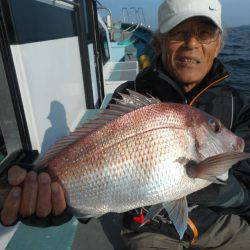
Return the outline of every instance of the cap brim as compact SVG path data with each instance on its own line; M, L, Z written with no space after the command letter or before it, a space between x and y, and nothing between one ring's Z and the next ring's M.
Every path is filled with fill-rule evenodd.
M166 33L168 32L182 22L189 18L199 16L207 17L208 18L215 23L216 26L220 28L221 32L223 30L222 26L219 20L216 20L216 18L213 19L211 16L211 13L203 12L196 12L198 13L192 12L193 13L185 12L187 13L182 12L181 15L174 16L166 21L166 22L162 24L159 30L160 30L160 33Z

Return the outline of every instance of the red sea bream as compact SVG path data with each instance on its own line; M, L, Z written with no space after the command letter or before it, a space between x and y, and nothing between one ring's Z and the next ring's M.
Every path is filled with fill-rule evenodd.
M220 183L225 179L227 171L233 164L250 156L250 154L242 153L244 148L244 141L225 128L220 121L198 109L192 108L187 105L170 103L162 103L153 97L149 98L130 91L130 95L122 95L123 99L117 104L110 105L110 109L105 110L97 118L84 125L69 136L58 142L37 165L37 168L44 166L48 167L48 172L61 183L64 189L68 205L77 217L90 217L99 216L109 212L123 212L139 207L153 205L146 219L152 218L163 206L168 213L181 237L182 237L186 228L187 216L187 207L186 196L209 185L214 182Z

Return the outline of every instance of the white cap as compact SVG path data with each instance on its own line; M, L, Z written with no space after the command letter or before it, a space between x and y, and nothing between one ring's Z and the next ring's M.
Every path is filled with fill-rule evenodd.
M202 16L206 17L210 19L222 30L221 17L221 5L219 0L165 0L160 6L158 10L158 26L161 33L166 33L179 24L183 21L191 17L198 16Z

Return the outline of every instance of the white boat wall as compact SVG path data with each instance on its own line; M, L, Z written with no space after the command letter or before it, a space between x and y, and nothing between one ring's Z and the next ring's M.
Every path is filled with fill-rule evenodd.
M29 167L38 156L43 154L58 140L66 135L106 106L116 88L121 84L127 81L133 81L139 71L140 58L148 53L148 57L153 58L150 43L152 32L141 24L123 23L112 24L111 12L106 18L101 17L100 12L106 9L94 0L79 0L75 1L67 0L0 0L0 136L6 150L5 158L0 160L0 175L6 174L6 170L14 162L18 162ZM98 221L93 219L88 225L83 225L74 218L61 226L44 228L33 227L20 223L10 228L0 227L0 249L79 249L122 249L122 244L119 240L118 230L113 231L121 225L115 216L111 215Z

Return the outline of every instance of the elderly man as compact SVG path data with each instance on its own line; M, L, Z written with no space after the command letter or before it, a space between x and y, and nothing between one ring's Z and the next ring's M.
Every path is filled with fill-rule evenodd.
M250 108L244 106L241 98L237 92L232 88L222 83L229 76L221 63L217 58L223 43L223 31L221 23L221 6L218 0L166 0L159 8L159 31L156 50L158 54L157 66L147 68L138 75L135 81L125 83L116 90L114 96L119 98L117 92L127 93L126 89L130 89L156 97L165 102L173 102L184 103L201 109L219 118L226 127L245 139L246 145L246 151L250 151ZM181 242L174 228L164 213L158 216L148 224L139 227L148 208L143 208L124 214L124 226L123 237L129 249L181 249L196 246L203 248L226 249L248 249L250 242L250 231L248 223L250 222L249 201L248 191L250 186L250 177L249 162L245 161L238 164L230 173L226 185L213 184L208 187L189 196L188 201L190 210L187 230ZM23 193L21 201L21 188L15 187L6 202L1 215L2 223L9 225L15 221L20 203L20 213L24 218L35 213L40 217L45 217L52 211L57 215L62 213L66 206L62 189L58 183L52 183L49 177L45 172L37 177L35 173L31 172L26 175L25 171L16 166L10 170L9 176L11 185L18 185L25 180ZM38 199L35 203L38 192Z
M130 89L156 97L165 102L178 102L187 104L203 110L220 119L225 126L244 138L246 143L246 151L250 151L250 107L243 107L242 99L233 88L222 83L229 75L217 57L223 45L223 29L221 23L221 6L218 0L166 0L159 8L158 16L159 20L159 32L155 44L158 57L155 67L147 68L138 75L135 82L128 82L120 86L116 91L120 93L126 93L126 89ZM227 249L248 249L250 240L249 217L249 211L250 205L248 192L249 188L248 180L250 179L249 161L239 163L230 174L226 185L213 184L208 187L189 196L188 201L190 208L189 218L188 222L189 226L183 241L179 242L178 236L172 226L166 223L167 219L164 213L145 227L138 227L147 209L139 210L125 214L125 228L123 236L130 249L176 249L187 248L193 245L204 248ZM118 99L116 92L114 96Z

